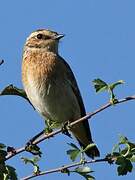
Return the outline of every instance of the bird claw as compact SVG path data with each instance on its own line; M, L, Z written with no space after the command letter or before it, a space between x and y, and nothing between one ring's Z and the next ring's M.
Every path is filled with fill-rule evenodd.
M62 133L66 135L71 138L72 138L72 137L68 130L69 130L68 125L69 125L69 121L68 121L64 123L63 122L61 129L62 129Z
M40 158L42 153L40 150L39 146L37 146L37 145L32 143L32 141L30 141L26 144L25 149L25 150L33 154L34 155L38 155Z

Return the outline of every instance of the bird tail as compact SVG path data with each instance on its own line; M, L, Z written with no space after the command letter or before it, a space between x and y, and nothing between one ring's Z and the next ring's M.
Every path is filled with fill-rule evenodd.
M83 149L87 149L86 150L85 152L87 156L93 159L95 158L93 157L99 157L100 155L100 153L98 149L94 143L92 142L86 146L87 145L82 144L82 141L81 143L78 139L78 141L80 145Z
M84 150L85 148L85 154L86 152L87 156L93 159L95 158L93 157L97 157L100 156L100 153L98 149L94 143L93 143L90 130L89 126L88 121L83 121L85 122L82 122L78 124L77 123L74 127L73 126L71 130L74 135L78 141L80 145Z

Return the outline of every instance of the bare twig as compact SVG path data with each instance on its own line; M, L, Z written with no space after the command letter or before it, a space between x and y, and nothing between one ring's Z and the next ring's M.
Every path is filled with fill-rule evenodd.
M92 117L98 113L103 111L111 106L115 106L111 104L113 103L108 102L108 103L102 106L96 110L87 114L87 115L73 122L68 125L69 128L73 127L74 125L83 121ZM47 139L53 136L62 132L62 129L59 129L57 130L46 135L46 134L34 141L33 144L38 144L46 139ZM135 95L131 96L129 96L119 100L115 103L115 105L118 104L126 102L131 100L135 100ZM6 158L6 160L10 159L11 158L17 154L21 153L21 152L25 151L25 147L23 147L18 149L17 149L15 154L9 153Z
M85 116L73 122L68 125L69 128L73 127L74 125L88 119L92 117L98 113L101 112L106 109L110 107L111 106L115 106L110 102L102 106L98 109L94 111L89 113ZM61 132L63 131L60 129L58 130L53 132L48 134L49 135L45 135L37 140L35 140L34 144L37 144L41 142L46 139L48 139L48 138L60 133ZM123 103L130 100L135 100L135 95L133 96L129 96L119 100L115 103L115 105L118 104Z
M20 154L20 153L25 151L25 147L20 147L22 148L15 149L15 153L9 152L6 158L6 160L7 160L18 154Z
M28 180L38 176L40 176L53 173L65 171L63 170L71 168L82 165L83 163L84 165L84 162L77 162L72 164L71 164L57 168L46 171L43 171L38 174L32 174L26 177L19 179L22 180ZM85 161L85 165L86 164L94 163L98 162L102 162L109 161L105 158L101 159L99 159L87 161Z

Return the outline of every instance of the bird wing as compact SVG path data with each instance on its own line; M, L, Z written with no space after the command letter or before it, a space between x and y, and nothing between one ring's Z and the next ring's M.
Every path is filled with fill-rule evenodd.
M80 92L74 75L70 67L66 61L62 58L60 56L60 58L63 62L64 66L65 64L65 69L66 77L68 77L68 81L70 84L74 94L75 94L76 97L79 105L80 106L81 116L82 117L86 115L85 108L83 102L82 97ZM77 133L76 135L74 134L79 142L79 143L84 149L91 143L93 143L90 129L89 125L88 120L86 120L77 125L75 129L73 130ZM97 147L96 146L95 144L93 147L89 149L85 152L89 157L93 158L97 156L100 156L100 153ZM87 139L89 140L86 143L86 140L85 143L83 138L84 138L85 136L85 140ZM78 127L79 125L79 129ZM75 133L74 131L73 133Z
M85 108L84 105L81 94L79 89L74 75L70 67L66 61L61 57L60 58L63 62L66 68L65 67L68 79L69 82L76 97L79 105L80 107L81 113L81 117L85 116L86 114ZM83 125L86 132L87 133L87 137L88 137L90 142L92 142L92 139L89 126L88 120L86 120L82 122L82 126Z

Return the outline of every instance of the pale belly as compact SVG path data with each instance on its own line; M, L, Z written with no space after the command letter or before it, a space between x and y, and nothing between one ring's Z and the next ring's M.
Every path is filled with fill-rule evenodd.
M78 119L80 116L81 118L80 108L76 97L70 85L68 82L63 84L56 84L58 83L52 84L50 83L47 87L43 85L37 86L39 85L36 86L31 82L28 88L27 86L25 89L28 97L35 108L43 117L51 120L60 124L65 122L69 120L70 121L72 121Z

